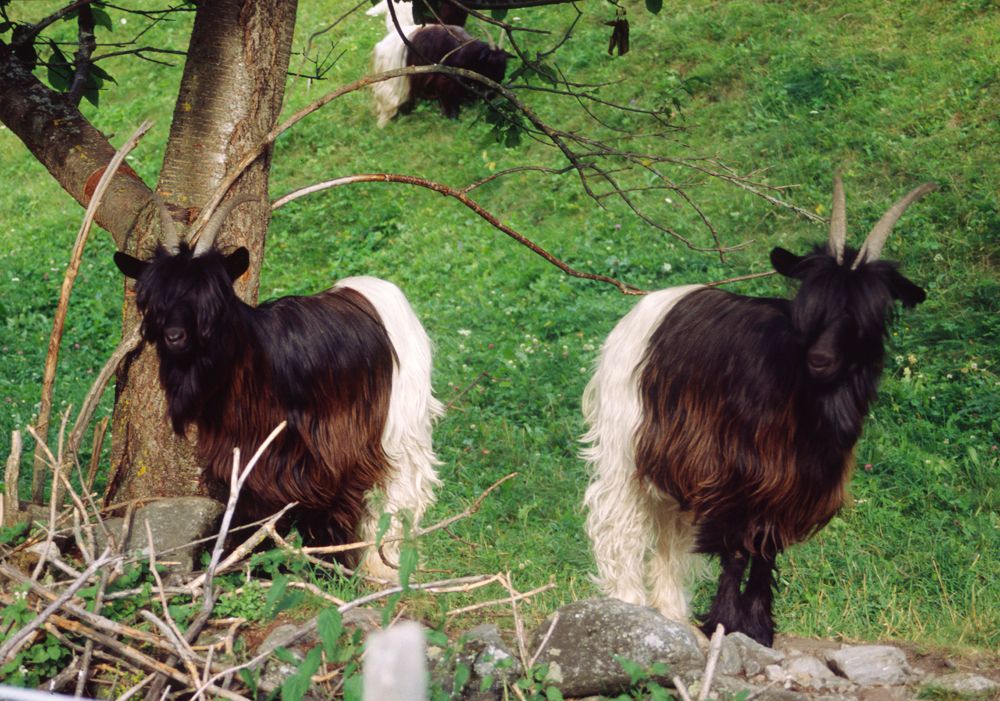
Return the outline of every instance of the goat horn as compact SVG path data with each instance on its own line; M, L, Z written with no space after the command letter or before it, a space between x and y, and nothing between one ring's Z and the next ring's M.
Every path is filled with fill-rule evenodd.
M259 200L254 195L243 195L233 198L218 207L199 234L193 256L200 256L209 250L213 245L216 237L222 225L228 216L235 208L244 203Z
M908 193L893 205L874 226L861 247L852 265L852 270L856 270L863 261L873 262L879 259L883 247L892 228L908 207L914 202L928 193L938 188L937 184L932 182L922 184Z
M833 183L833 200L830 221L830 231L828 247L830 254L834 256L838 265L843 264L844 252L846 240L846 200L842 180L839 173L835 173Z
M153 197L159 211L161 226L161 232L162 244L170 253L175 254L179 251L180 237L177 228L169 210L164 201L158 194L154 192Z

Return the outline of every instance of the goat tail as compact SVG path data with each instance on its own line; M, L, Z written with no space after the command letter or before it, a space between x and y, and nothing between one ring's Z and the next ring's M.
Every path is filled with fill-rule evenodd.
M383 127L410 98L410 83L408 75L373 83L372 90L378 127ZM386 36L376 44L373 53L372 72L376 74L405 67L409 48L393 27L390 27ZM403 30L408 40L420 27L404 26Z
M364 276L345 279L337 283L337 287L348 287L364 295L377 311L387 332L397 358L393 378L388 415L382 438L382 447L390 466L390 473L380 498L370 502L360 532L365 540L374 539L380 515L385 511L394 515L393 523L385 537L403 536L405 519L415 528L427 509L434 501L434 489L441 484L435 469L440 463L432 448L432 423L445 412L443 406L432 394L432 350L429 338L405 296L395 284L377 278ZM373 552L366 557L364 567L371 575L385 579L396 579L394 571L385 565L377 553ZM390 562L398 563L399 541L385 544L383 552Z
M695 527L688 515L682 513L676 501L640 480L635 463L635 442L642 420L642 404L638 385L640 369L650 338L668 310L683 296L693 290L694 286L664 290L647 296L612 330L602 349L597 368L583 395L583 410L588 429L582 440L586 445L581 454L591 469L591 481L585 493L586 531L591 542L598 571L597 583L607 595L635 604L656 606L666 617L684 622L688 616L688 596L686 586L693 561Z

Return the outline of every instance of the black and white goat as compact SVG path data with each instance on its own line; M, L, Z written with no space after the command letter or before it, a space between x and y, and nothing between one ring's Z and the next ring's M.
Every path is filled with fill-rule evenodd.
M390 32L394 31L397 21L400 27L407 27L416 25L413 9L413 3L421 0L402 1L398 0L383 0L365 11L368 16L385 16L386 30ZM464 26L468 16L468 11L456 4L449 2L441 2L433 13L429 12L426 14L432 14L433 20L425 23L431 23ZM393 1L393 13L389 13L388 2ZM392 21L394 13L396 22Z
M859 251L846 247L845 203L841 181L836 177L829 243L802 257L776 247L770 257L776 271L801 283L794 299L752 298L701 286L674 287L647 295L618 323L605 342L595 374L586 389L582 403L588 426L584 455L594 475L585 495L587 522L602 588L609 595L633 603L651 605L671 619L688 620L690 599L686 591L694 553L718 555L722 561L718 589L702 629L711 634L718 622L770 646L774 632L772 607L776 554L820 530L841 508L853 463L853 450L883 369L884 339L896 299L909 308L925 300L925 292L900 274L893 263L878 260L887 235L907 207L936 186L928 183L913 190L892 207L874 227Z
M279 422L288 421L287 427L265 453L245 485L237 513L238 521L249 521L272 514L292 502L299 502L292 517L310 544L336 544L374 536L383 510L417 522L434 499L433 490L439 483L431 440L432 420L443 412L431 389L431 348L427 335L399 288L374 276L342 279L330 290L311 296L283 297L251 308L236 296L232 283L249 268L249 252L242 247L224 256L212 243L228 211L245 200L232 200L217 211L194 248L180 239L165 208L160 210L165 242L147 263L120 252L113 257L121 272L134 280L144 339L156 345L159 361L159 377L167 398L169 416L178 435L190 425L198 427L198 452L207 486L219 497L228 493L233 447L250 456ZM394 571L375 553L367 553L363 564L371 575L394 580ZM388 560L397 561L398 543L385 545ZM389 536L401 534L401 518L395 518Z
M461 26L429 24L403 27L405 41L393 27L376 46L373 53L373 74L406 67L439 64L473 71L499 84L504 78L508 56L506 52L474 38ZM408 109L417 99L438 100L444 115L450 118L457 118L462 104L473 100L486 90L485 86L463 78L444 74L426 73L393 78L373 84L372 88L378 126L383 127L401 110Z

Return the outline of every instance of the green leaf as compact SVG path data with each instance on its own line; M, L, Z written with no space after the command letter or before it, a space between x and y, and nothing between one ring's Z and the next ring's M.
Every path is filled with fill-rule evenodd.
M661 10L663 5L663 0L645 0L645 4L648 11L654 14L658 14Z
M100 91L97 89L89 89L84 91L83 96L85 98L95 107L99 107Z
M553 686L546 687L545 696L547 701L564 701L563 695L558 688Z
M275 649L273 654L281 661L291 665L298 665L300 661L290 650L280 646Z
M288 582L288 577L279 573L272 580L272 585L265 600L265 604L264 608L266 618L272 618L278 613L274 609L285 594Z
M493 686L494 678L491 674L487 674L481 678L479 686L479 692L483 693L489 690Z
M319 668L322 658L320 646L316 646L310 650L296 672L285 680L281 688L281 695L282 701L301 701L311 686L311 677Z
M376 547L380 546L383 538L391 525L392 519L392 513L386 512L380 515L377 526L375 539Z
M95 22L95 25L103 27L109 31L113 31L113 23L107 12L92 5L90 9Z
M239 670L239 675L243 681L250 690L250 698L256 698L258 694L257 673L256 671L245 668Z
M333 659L338 648L340 637L343 631L343 626L341 614L336 608L329 608L320 613L317 620L317 630L323 645L323 648L328 658Z
M461 692L471 677L471 669L467 664L459 663L456 666L454 677L454 692Z
M490 12L492 18L498 20L504 20L508 14L508 10L505 8L493 8Z
M108 73L98 65L95 63L90 65L90 74L103 81L108 81L117 84L117 81Z
M407 543L401 548L400 552L399 575L400 583L404 590L409 588L409 583L410 577L417 568L419 558L417 550L414 545Z

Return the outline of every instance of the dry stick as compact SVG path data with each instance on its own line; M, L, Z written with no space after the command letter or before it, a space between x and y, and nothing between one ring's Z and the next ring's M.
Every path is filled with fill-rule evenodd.
M722 623L718 623L711 639L706 666L698 696L698 701L706 701L714 676L717 663L721 653L721 649L722 641L725 635L725 629Z
M53 322L44 369L41 401L36 426L43 441L47 440L54 382L57 367L59 348L61 343L70 296L82 261L83 250L89 235L94 217L106 190L126 155L135 147L139 140L152 126L152 122L145 120L113 157L101 177L88 205L84 219L76 238L70 261L64 277ZM32 487L32 500L36 503L42 503L45 478L42 451L36 446Z
M513 472L496 481L476 498L472 504L460 513L446 518L428 527L418 529L412 534L412 538L418 538L439 530L446 528L456 522L472 515L478 511L486 497L507 481L519 475L519 472ZM376 541L360 541L358 542L334 546L321 546L297 548L296 551L305 555L318 554L333 554L351 551L374 546ZM404 540L401 536L382 539L382 544Z
M7 663L35 630L39 627L80 589L87 583L91 575L98 569L111 561L110 551L107 547L101 557L96 560L61 594L29 623L0 646L0 663Z
M297 501L287 505L280 511L270 517L255 531L253 535L232 551L226 559L216 566L215 575L228 571L238 564L263 541L272 531L274 526L287 511L296 506ZM185 587L183 591L192 593L203 586L206 578L206 573L202 573Z
M410 584L408 589L412 591L429 591L433 592L444 587L451 587L461 584L474 585L484 581L495 581L496 575L474 575L425 583ZM406 590L401 586L395 586L359 598L338 607L339 613L344 613L350 610ZM268 650L251 659L216 674L208 682L213 683L227 675L233 674L243 669L255 667L269 657L272 651ZM304 624L289 638L284 641L286 646L291 645L314 630L318 624L315 618ZM195 701L203 695L208 688L203 684L196 691L191 701Z
M5 466L4 479L5 489L3 497L0 501L0 526L5 526L14 523L19 513L18 485L20 469L20 462L22 450L22 440L20 431L14 430L11 435L11 450Z
M450 617L498 605L507 605L512 601L509 596L504 598L492 600L455 609L449 610L445 615ZM517 600L524 600L536 595L555 588L556 583L550 583L534 589L517 595Z
M183 684L188 683L185 675L176 669L153 658L119 641L115 638L104 634L85 625L53 614L52 621L61 628L84 636L92 639L97 643L117 653L122 660L142 669L167 676ZM235 701L248 701L245 697L218 686L210 686L207 690L218 696ZM156 637L158 646L166 645Z
M675 674L672 678L672 682L681 697L682 701L692 701L688 690L682 679Z
M529 665L529 669L533 667L537 661L538 658L546 646L559 621L560 614L557 610L554 615L550 625L542 640L531 659Z
M775 275L777 271L768 271L766 272L756 273L733 277L731 278L705 283L702 284L707 287L713 287L754 279L768 277Z
M509 570L501 581L507 589L510 595L509 600L514 620L515 630L522 667L527 670L530 666L528 663L529 659L527 653L524 628L523 623L520 617L517 605L517 593L513 586L510 577Z
M43 569L49 553L53 547L53 538L56 527L56 519L59 481L56 476L58 472L58 463L43 440L39 437L32 426L28 426L29 432L36 442L36 458L40 450L47 456L53 466L54 474L51 489L49 508L49 525L41 554L32 574L32 579L37 580Z
M195 662L196 655L184 637L169 611L169 606L163 590L163 583L156 566L156 560L155 549L151 527L148 520L144 522L149 550L149 568L157 586L157 590L163 611L164 620L160 621L156 616L146 610L139 613L166 632L167 637L172 641L194 682L196 684L199 677Z
M538 255L570 276L611 284L625 295L641 295L647 292L608 276L578 271L502 222L462 191L427 179L399 174L379 173L377 174L359 174L330 180L299 189L283 196L273 203L272 211L289 202L309 194L331 188L355 183L368 182L404 183L425 188L456 199L494 227Z
M221 557L239 496L244 483L258 463L264 452L284 429L288 424L283 420L266 438L251 458L242 474L240 474L240 449L234 447L230 484L230 491L217 538L204 579L202 605L198 614L188 627L184 637L189 643L194 641L211 615L215 602L215 593L213 588L215 572ZM153 701L163 692L166 684L166 676L160 676L152 685L146 696L147 701ZM192 682L198 687L198 678L196 674ZM174 658L170 658L167 664L173 664Z
M100 419L94 429L91 456L88 468L87 478L84 483L84 491L88 493L92 491L95 478L100 464L100 460L107 429L110 423L110 418L106 416Z

